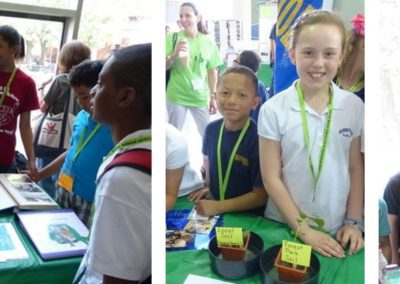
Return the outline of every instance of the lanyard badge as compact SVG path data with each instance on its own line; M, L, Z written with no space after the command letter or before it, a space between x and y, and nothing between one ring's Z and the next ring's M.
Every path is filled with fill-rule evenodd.
M62 171L57 182L57 184L66 190L72 193L75 176L75 174L73 168L73 166L79 155L98 131L101 125L99 124L98 123L85 140L83 139L86 135L86 126L81 134L81 135L76 148L76 151L71 161L67 162L64 168L63 173Z
M312 161L311 152L311 148L310 141L308 123L307 118L305 110L305 105L303 93L299 83L296 83L296 88L299 101L302 123L305 143L307 147L308 153L308 158L310 170L313 178L314 189L313 196L313 201L315 201L316 194L318 183L322 169L324 164L326 151L328 142L328 138L330 130L333 111L333 96L332 91L330 86L329 90L329 94L328 113L324 129L322 146L320 151L318 168L318 172L316 172Z
M6 86L1 97L0 98L0 105L1 107L5 98L8 94L12 83L14 79L17 69L15 65L8 81L7 82Z
M151 141L151 136L149 135L143 135L141 136L123 141L119 143L103 158L103 162L105 161L116 152L140 143L149 142Z
M250 123L250 119L248 119L245 124L241 131L238 139L231 153L226 170L225 175L223 178L222 169L221 152L222 136L224 127L224 123L222 122L220 129L217 147L217 154L218 174L219 188L220 196L220 200L225 200L225 195L233 162L235 156L239 146L246 132L249 127Z

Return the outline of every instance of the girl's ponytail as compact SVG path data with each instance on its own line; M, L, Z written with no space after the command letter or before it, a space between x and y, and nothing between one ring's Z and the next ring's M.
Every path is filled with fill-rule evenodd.
M20 38L19 51L16 55L16 59L23 59L25 56L25 44L24 39L22 35L20 35Z

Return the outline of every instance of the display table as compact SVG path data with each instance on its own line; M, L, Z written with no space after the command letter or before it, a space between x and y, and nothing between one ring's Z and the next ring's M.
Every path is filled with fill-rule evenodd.
M71 283L79 266L82 257L65 258L58 260L53 260L43 261L36 251L33 245L17 223L15 219L15 215L11 213L7 214L2 213L0 216L0 223L8 223L11 221L27 251L29 256L29 259L17 260L13 260L4 262L0 262L0 283L24 284L29 283L51 284L58 283L56 284Z
M251 277L239 280L233 281L223 279L211 270L210 262L207 250L188 250L186 251L166 252L166 283L177 284L183 283L189 274L193 274L236 283L261 283L260 273ZM357 254L350 256L346 255L346 258L342 259L324 257L318 254L318 258L321 264L321 269L319 279L320 284L339 283L364 283L364 249ZM223 225L229 227L241 227L254 232L261 236L264 242L264 250L276 244L281 244L283 239L293 240L293 236L290 233L290 229L285 225L264 218L241 213L231 213L223 215ZM193 207L193 203L186 200L185 196L178 199L175 209L188 209Z

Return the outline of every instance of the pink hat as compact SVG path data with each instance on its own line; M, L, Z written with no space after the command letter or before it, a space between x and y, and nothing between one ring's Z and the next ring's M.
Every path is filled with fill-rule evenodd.
M364 16L361 14L357 14L356 17L355 15L351 21L351 22L353 25L353 30L355 34L355 35L364 37L365 35L365 25Z

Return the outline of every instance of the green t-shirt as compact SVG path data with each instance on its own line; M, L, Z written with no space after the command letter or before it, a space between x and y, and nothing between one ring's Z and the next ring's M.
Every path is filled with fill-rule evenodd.
M179 58L177 58L171 68L170 77L167 89L167 100L173 103L186 106L195 107L207 107L209 91L207 69L214 69L223 64L223 63L216 45L210 37L201 33L198 33L195 38L188 38L189 52L189 66L186 67L181 65ZM173 53L173 33L170 33L166 39L166 55L169 56ZM177 36L177 44L184 36L184 31L180 31Z

